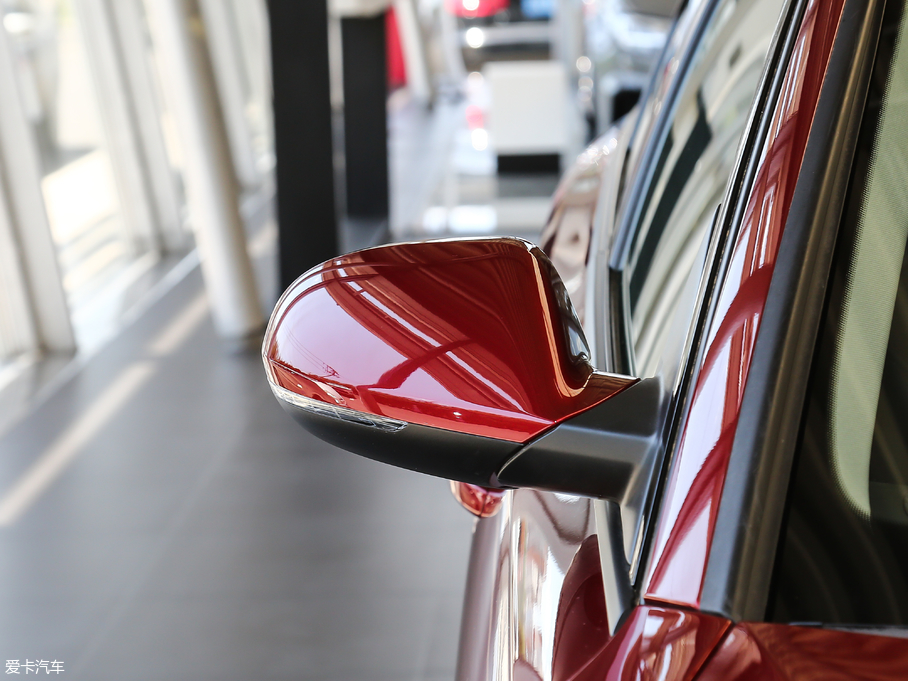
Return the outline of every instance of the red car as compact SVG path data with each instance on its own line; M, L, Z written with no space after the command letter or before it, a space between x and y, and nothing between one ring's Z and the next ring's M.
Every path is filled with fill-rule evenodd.
M280 299L263 345L267 377L281 403L312 433L364 456L457 481L457 494L477 515L460 645L459 679L664 679L908 679L908 29L904 1L888 0L689 0L681 9L652 84L634 118L589 148L560 186L541 249L520 239L459 239L379 247L337 258L303 275Z
M483 17L490 17L497 13L507 9L510 5L510 0L445 0L445 9L455 16L472 18Z

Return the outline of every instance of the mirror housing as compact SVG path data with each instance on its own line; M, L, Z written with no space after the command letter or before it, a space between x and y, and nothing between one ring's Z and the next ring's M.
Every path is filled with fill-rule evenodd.
M580 324L553 264L535 245L517 238L479 238L396 244L373 248L332 259L301 276L280 298L269 323L262 350L267 377L278 400L305 428L322 439L363 456L424 473L491 488L529 487L607 498L624 504L644 493L652 473L660 390L651 381L595 371Z

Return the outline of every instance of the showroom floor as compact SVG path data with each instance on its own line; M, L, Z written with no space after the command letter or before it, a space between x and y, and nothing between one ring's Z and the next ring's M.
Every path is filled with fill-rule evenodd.
M357 681L452 679L472 519L452 498L446 482L381 465L320 443L293 423L268 392L257 348L228 350L214 335L198 268L188 261L187 274L97 353L57 376L56 388L25 415L0 429L0 659L60 660L69 679L291 679ZM397 237L457 233L456 221L438 230L422 219L432 207L492 206L502 195L531 197L526 223L485 225L481 231L535 234L555 177L498 178L445 170L455 147L447 147L428 182L422 154L403 155L414 139L430 133L449 140L461 134L463 107L453 103L427 115L405 107L392 117L396 215L424 216L399 226ZM262 275L272 278L273 225L253 240ZM459 193L445 206L436 199L446 176Z
M14 492L27 488L11 506L9 491L0 508L0 640L3 659L62 659L69 679L448 679L452 677L471 520L450 495L446 482L387 467L335 449L311 438L286 416L268 391L257 350L237 353L213 352L217 345L197 270L41 406L2 438L2 488Z

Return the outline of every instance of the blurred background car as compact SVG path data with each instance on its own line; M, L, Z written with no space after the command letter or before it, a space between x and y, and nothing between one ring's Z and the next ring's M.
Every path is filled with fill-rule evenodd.
M466 66L470 70L477 70L484 61L507 59L532 59L549 58L552 52L553 27L552 20L555 14L557 0L445 0L445 9L456 17Z
M587 115L593 119L595 134L602 134L616 121L628 113L639 99L649 80L680 4L678 0L593 0L584 3L584 18L585 54L576 62L579 73L578 90Z

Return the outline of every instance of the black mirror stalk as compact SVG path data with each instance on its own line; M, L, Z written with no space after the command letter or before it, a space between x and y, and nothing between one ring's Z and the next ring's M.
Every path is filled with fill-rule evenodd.
M522 448L501 468L496 480L503 487L529 487L604 499L617 503L621 509L626 560L630 562L639 533L649 490L659 461L661 416L665 399L660 378L649 378L641 380L612 398L564 422Z

